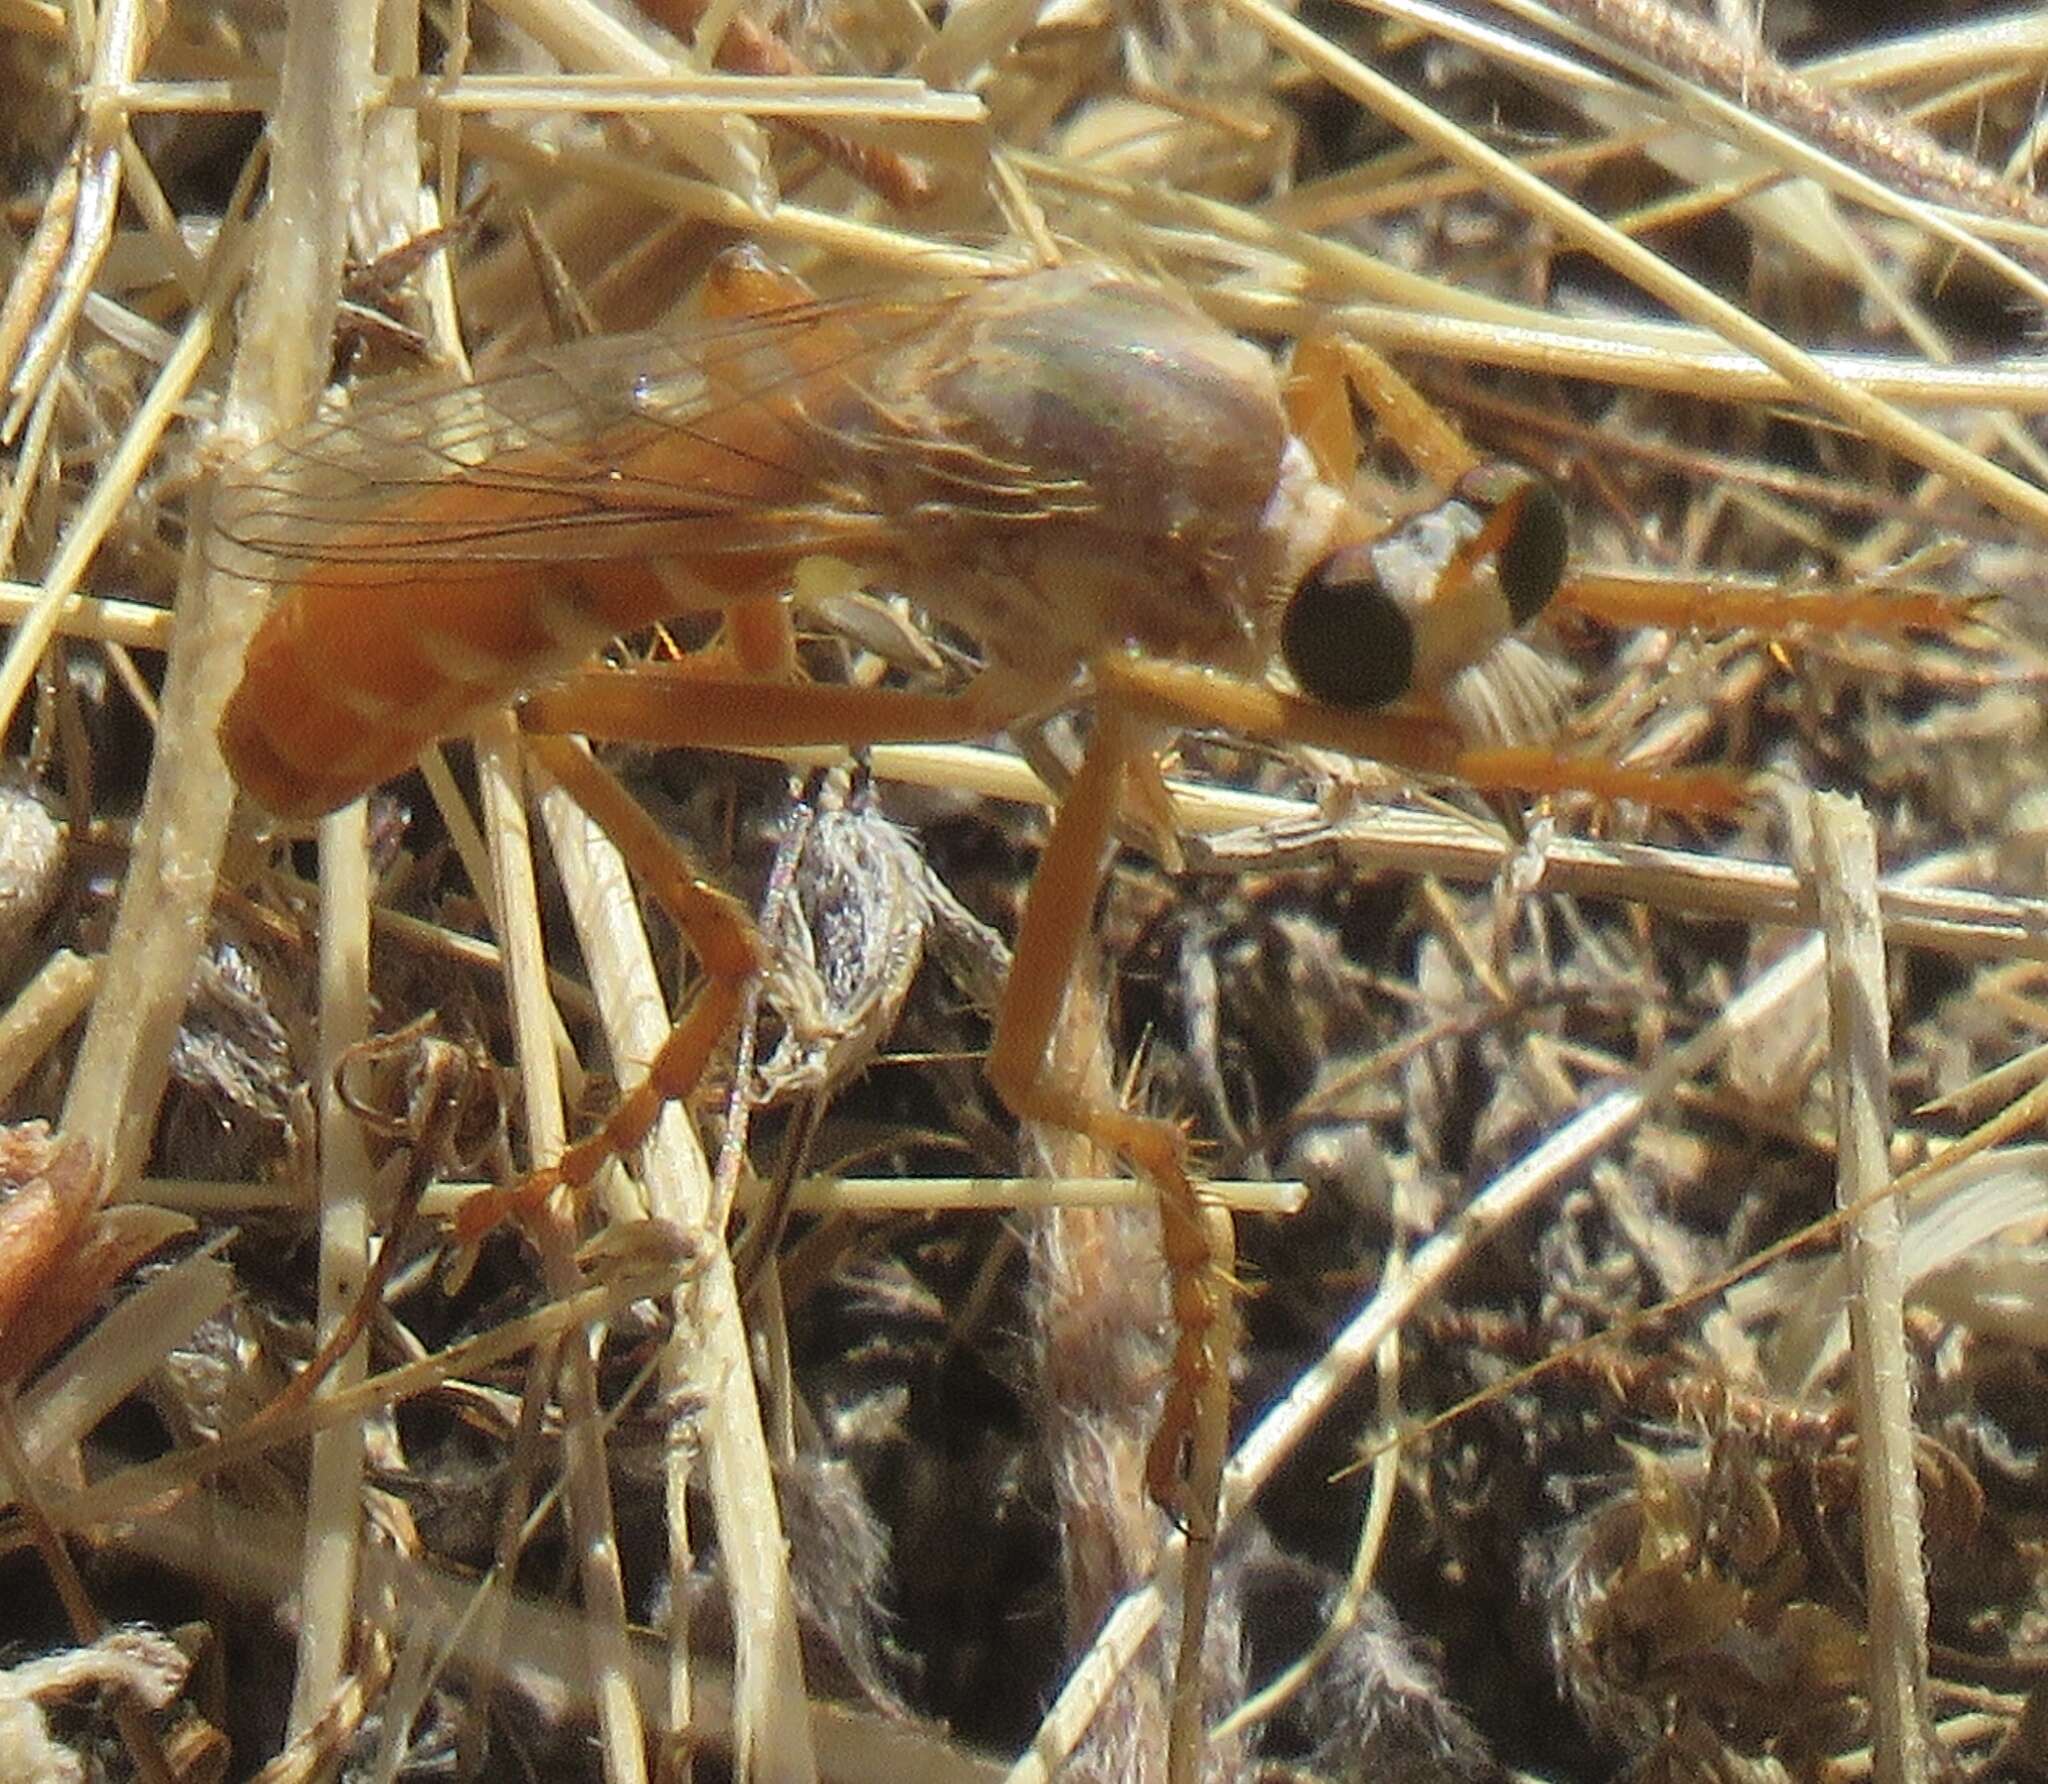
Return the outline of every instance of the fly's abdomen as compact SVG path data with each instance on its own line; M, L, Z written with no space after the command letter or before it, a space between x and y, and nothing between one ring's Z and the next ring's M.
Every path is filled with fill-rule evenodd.
M769 518L795 485L794 469L771 452L743 450L745 436L763 434L765 416L736 411L686 428L656 422L581 444L573 457L543 446L450 468L438 482L392 479L388 491L365 472L348 491L346 511L327 513L319 498L281 492L276 515L256 508L224 525L215 558L226 571L281 583L278 604L257 634L220 731L229 767L250 795L281 817L318 817L406 769L423 747L573 666L607 641L686 610L772 592L801 544Z
M485 490L457 484L422 491L352 531L328 539L260 628L220 730L229 767L246 790L280 817L321 816L407 768L421 749L581 660L611 637L668 615L680 604L651 570L632 562L530 562L503 554L503 541L522 528L573 525L559 494L504 486ZM433 559L406 561L389 543L413 530L432 531L442 547ZM476 553L465 563L446 545L451 512L476 529Z

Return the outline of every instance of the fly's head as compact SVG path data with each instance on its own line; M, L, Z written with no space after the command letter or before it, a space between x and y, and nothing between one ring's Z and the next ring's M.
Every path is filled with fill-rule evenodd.
M1569 549L1564 503L1552 485L1520 467L1489 462L1462 476L1448 498L1371 538L1341 545L1316 561L1285 602L1277 634L1280 656L1304 695L1352 713L1376 711L1413 696L1437 700L1468 730L1488 742L1536 741L1561 723L1566 684L1560 671L1514 635L1546 608L1562 580Z

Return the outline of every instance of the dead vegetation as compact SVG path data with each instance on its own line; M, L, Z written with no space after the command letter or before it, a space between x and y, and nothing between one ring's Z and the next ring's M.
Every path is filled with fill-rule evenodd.
M1523 4L826 5L784 18L534 0L469 8L0 0L8 227L0 236L0 599L13 790L0 803L1 1064L15 1135L0 1226L0 1497L8 1501L0 1766L10 1777L957 1778L1164 1778L1184 1545L1144 1490L1169 1340L1150 1193L1054 1135L1019 1135L975 1069L1069 737L784 762L651 754L622 763L636 794L759 914L778 960L729 1055L573 1231L493 1238L458 1281L445 1237L466 1185L507 1180L607 1108L615 1063L649 1058L692 968L563 794L530 797L509 719L296 841L233 807L213 731L264 598L195 551L214 480L338 381L492 362L569 332L654 326L743 238L837 294L1054 253L1105 255L1174 281L1276 351L1325 316L1392 354L1478 445L1556 477L1584 568L1725 579L1686 629L1646 629L1584 597L1541 630L1581 679L1571 750L1750 777L1732 822L1560 796L1533 808L1403 784L1365 763L1190 739L1176 764L1185 867L1122 854L1061 1037L1074 1072L1193 1124L1201 1170L1239 1212L1238 1428L1200 1682L1210 1779L2031 1777L2043 1775L2043 1173L2048 745L2042 734L2046 206L2032 192L2048 25L2026 8L1819 5ZM829 576L804 594L813 674L943 684L973 644Z

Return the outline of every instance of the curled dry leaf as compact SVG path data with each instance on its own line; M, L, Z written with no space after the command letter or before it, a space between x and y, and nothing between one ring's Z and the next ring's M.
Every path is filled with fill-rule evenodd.
M78 1784L88 1775L77 1756L53 1739L45 1723L42 1706L93 1691L113 1692L154 1711L175 1700L189 1672L190 1658L173 1640L151 1629L138 1627L112 1630L92 1644L43 1656L0 1673L0 1765L6 1777L34 1784Z
M0 1130L0 1383L19 1382L91 1312L109 1283L191 1223L182 1216L147 1206L100 1207L98 1166L88 1141L58 1138L41 1122Z

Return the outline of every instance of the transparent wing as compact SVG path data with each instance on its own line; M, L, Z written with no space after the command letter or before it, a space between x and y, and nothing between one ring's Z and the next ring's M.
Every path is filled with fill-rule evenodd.
M609 335L536 352L475 383L393 378L363 386L344 406L262 448L217 498L209 560L230 573L289 585L310 564L376 581L377 568L769 552L785 555L860 548L890 524L865 467L880 454L919 448L892 393L892 363L966 293L925 302L813 302L675 335ZM1003 489L1005 466L976 466L985 484Z

